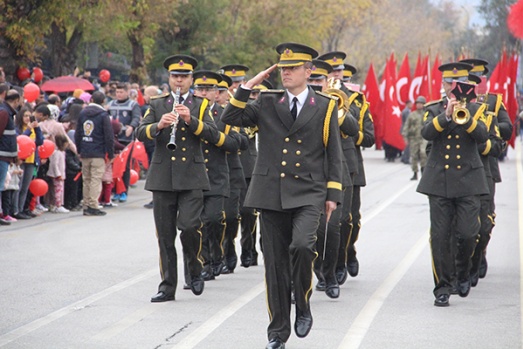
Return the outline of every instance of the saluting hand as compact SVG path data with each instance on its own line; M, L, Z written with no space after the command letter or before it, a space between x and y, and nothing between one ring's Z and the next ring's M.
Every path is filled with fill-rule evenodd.
M264 81L262 80L269 78L270 74L271 73L277 68L277 64L274 64L274 65L263 71L259 73L251 79L244 85L246 89L251 89L255 86L258 85Z

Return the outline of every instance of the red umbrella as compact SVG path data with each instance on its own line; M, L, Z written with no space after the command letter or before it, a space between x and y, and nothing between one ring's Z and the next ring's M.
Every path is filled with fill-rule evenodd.
M77 89L81 89L85 91L94 90L94 87L88 80L71 76L62 76L57 78L49 80L42 85L41 90L47 92L53 92L57 93L66 92L72 92Z

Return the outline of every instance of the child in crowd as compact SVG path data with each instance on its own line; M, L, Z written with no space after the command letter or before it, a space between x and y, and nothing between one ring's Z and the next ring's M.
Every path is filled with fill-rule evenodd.
M19 186L23 171L20 166L23 160L17 160L17 162L9 164L8 173L6 177L5 185L5 189L2 193L2 218L9 222L14 222L18 220L12 216L14 216L16 212L17 214L16 208L18 205Z
M112 162L106 162L106 168L104 174L102 178L102 190L99 201L102 206L106 207L116 207L118 204L111 202L111 195L113 187L113 166ZM114 135L114 154L116 155L120 153L125 147L125 146L118 141L118 134L120 133L122 125L116 120L111 120L111 125L113 129Z
M64 193L64 207L71 211L77 211L81 210L79 191L79 183L81 168L81 163L77 155L70 149L66 149L65 153L66 169L66 173Z
M66 167L65 150L68 146L68 138L62 135L58 134L55 137L55 143L56 147L55 151L51 156L47 176L51 178L54 186L54 202L50 203L50 211L56 213L69 213L70 211L63 206L64 200L64 182L66 175Z

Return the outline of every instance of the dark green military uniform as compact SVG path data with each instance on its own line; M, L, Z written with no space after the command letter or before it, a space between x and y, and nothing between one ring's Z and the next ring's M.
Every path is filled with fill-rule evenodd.
M191 278L198 279L202 270L201 251L201 222L200 218L203 205L203 191L210 189L201 146L201 137L207 139L214 143L218 143L221 137L209 113L207 100L201 99L190 94L182 103L190 109L191 117L191 123L187 126L182 120L178 123L175 135L177 147L175 151L168 150L166 146L170 139L170 128L157 130L157 126L163 114L170 113L173 109L174 98L172 94L165 94L151 100L150 106L137 130L137 138L142 141L149 139L155 141L155 147L149 171L153 175L149 175L146 180L145 189L153 192L154 216L160 253L160 269L162 280L159 286L159 292L163 292L168 295L174 295L177 284L177 255L174 243L177 233L177 228L181 231L180 238L183 246L184 260L186 260Z
M258 127L259 153L245 201L245 206L261 210L261 226L270 323L268 330L269 339L278 338L285 342L290 335L291 279L294 285L297 313L310 311L309 302L312 289L312 263L315 257L316 230L326 200L340 202L342 193L341 152L339 128L336 115L336 101L318 94L309 88L306 102L294 122L291 115L288 96L284 90L263 92L254 103L247 104L250 91L240 88L225 110L222 120L226 123L239 126Z

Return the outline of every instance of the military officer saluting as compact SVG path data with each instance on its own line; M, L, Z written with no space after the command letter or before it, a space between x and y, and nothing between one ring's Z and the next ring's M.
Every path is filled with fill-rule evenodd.
M488 135L484 119L485 104L467 103L465 107L459 114L454 112L456 107L463 107L452 94L453 82L468 82L468 73L473 67L465 63L448 63L438 67L443 74L443 87L447 97L426 106L422 131L422 137L433 143L423 175L417 188L418 192L428 195L429 199L431 227L430 238L433 266L435 306L448 306L452 283L452 275L455 268L457 275L457 287L460 297L466 297L470 290L471 284L470 280L471 260L479 230L480 196L489 192L483 167L478 150L478 145L487 141ZM455 249L451 244L459 242ZM454 251L458 252L454 259ZM453 238L450 234L457 234Z
M204 288L204 282L201 277L202 263L200 258L201 236L200 228L201 224L200 217L203 205L203 190L210 190L201 145L201 137L215 144L221 140L221 136L209 114L208 101L194 96L188 91L193 82L192 73L197 64L196 58L184 55L177 55L166 58L163 66L170 72L169 83L171 91L151 100L150 106L137 130L137 136L140 141L155 140L155 147L149 171L154 175L147 177L145 189L153 192L153 209L160 254L160 271L162 280L158 288L158 293L150 299L153 303L174 300L178 277L177 268L177 256L174 242L177 234L177 227L181 231L180 238L183 246L184 258L187 263L190 275L189 286L195 295L200 295Z
M263 235L262 241L270 322L268 329L269 342L265 348L284 348L291 331L290 313L291 309L291 280L294 287L296 306L296 320L294 326L297 337L306 337L313 323L310 307L311 288L313 275L312 264L316 257L315 246L318 223L323 210L329 217L341 200L342 192L341 164L342 159L336 100L317 93L307 86L307 80L311 73L312 60L318 53L308 46L292 43L284 43L275 47L280 56L279 63L258 74L239 88L222 115L222 121L233 125L258 126L259 152L245 201L245 206L259 209L261 228ZM247 103L252 88L268 77L279 65L285 90L264 90L254 103Z
M224 206L225 200L230 194L230 185L229 170L227 162L227 152L236 152L240 149L241 141L239 134L223 123L220 119L223 108L215 102L218 92L218 84L223 80L220 75L211 71L201 71L193 73L195 93L198 97L205 98L209 101L209 108L212 116L220 133L219 143L213 144L207 140L203 139L202 148L210 184L210 190L204 192L204 206L202 214L203 232L202 256L204 263L204 269L201 274L205 281L212 280L216 276L220 275L223 265L223 256L222 243L225 231L225 211Z

